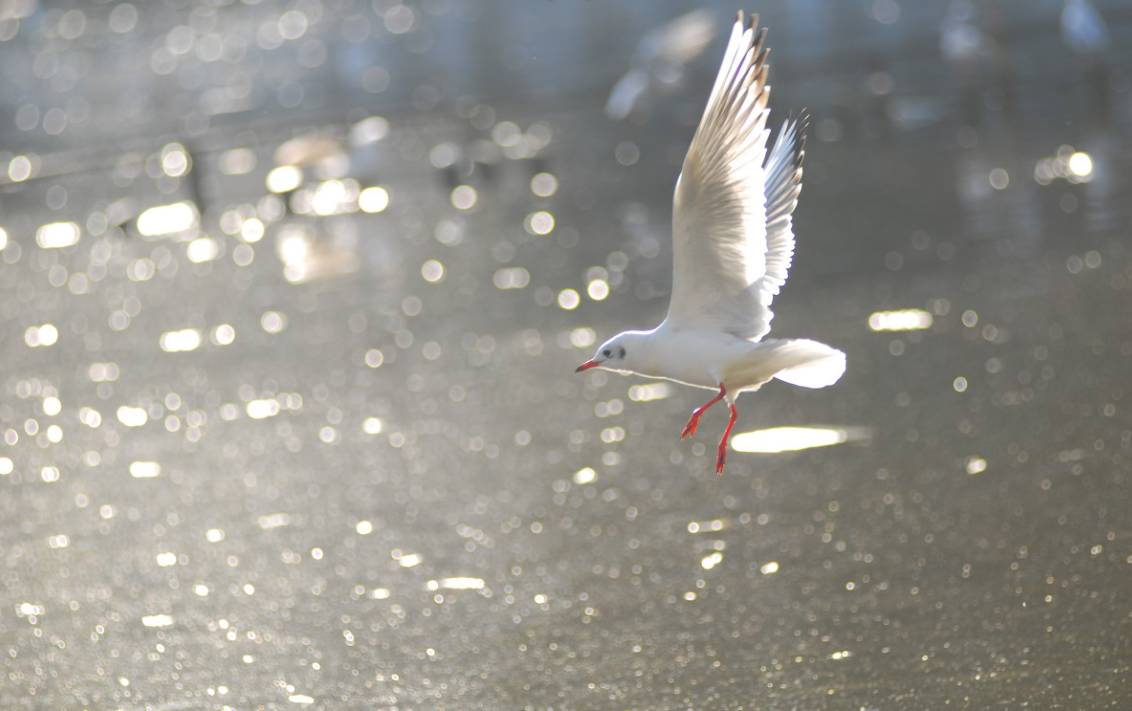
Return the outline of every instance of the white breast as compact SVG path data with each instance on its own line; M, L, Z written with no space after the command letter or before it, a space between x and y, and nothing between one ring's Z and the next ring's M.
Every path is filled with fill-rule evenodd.
M650 377L666 379L692 386L716 390L732 364L751 352L755 344L720 332L671 329L662 323L655 331L651 340L648 354L638 366L638 374Z

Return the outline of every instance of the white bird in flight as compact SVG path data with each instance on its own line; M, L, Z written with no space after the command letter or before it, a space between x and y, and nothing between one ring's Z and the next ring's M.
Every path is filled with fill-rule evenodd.
M769 304L786 281L795 245L791 218L801 187L805 119L786 119L768 155L768 102L766 29L757 30L757 15L747 23L740 11L706 107L687 154L675 189L673 215L674 269L669 311L660 325L648 331L624 331L600 345L592 358L578 367L576 373L597 367L622 374L635 374L717 391L717 395L692 413L680 437L694 436L703 413L722 399L727 402L731 414L717 449L716 473L723 473L729 437L739 414L734 403L741 392L756 390L774 378L802 387L819 388L834 384L845 371L845 353L824 344L804 339L764 340L773 317Z

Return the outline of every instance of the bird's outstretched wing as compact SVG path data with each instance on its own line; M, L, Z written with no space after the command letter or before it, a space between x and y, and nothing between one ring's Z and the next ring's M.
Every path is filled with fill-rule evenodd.
M757 16L746 22L740 12L718 75L686 157L675 189L673 223L674 257L673 287L667 322L674 327L718 330L755 341L769 332L771 302L786 279L794 248L791 216L801 187L802 121L786 120L767 158L769 86L765 30L757 30Z

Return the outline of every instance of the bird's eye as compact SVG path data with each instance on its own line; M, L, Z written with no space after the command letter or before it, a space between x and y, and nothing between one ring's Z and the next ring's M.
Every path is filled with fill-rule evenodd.
M602 351L602 355L607 358L611 356L611 351L610 349L606 349Z

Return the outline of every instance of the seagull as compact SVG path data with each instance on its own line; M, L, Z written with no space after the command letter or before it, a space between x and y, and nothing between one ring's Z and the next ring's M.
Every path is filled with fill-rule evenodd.
M674 269L669 309L664 320L654 329L624 331L605 342L575 372L598 368L622 374L632 374L717 391L713 398L692 412L680 438L693 436L705 411L724 399L731 413L717 450L716 473L723 474L729 438L738 416L736 401L741 392L755 391L774 378L809 389L833 385L845 371L845 353L827 345L806 339L766 339L773 316L769 306L786 281L794 250L792 215L800 193L806 117L785 120L768 155L768 102L766 29L759 30L757 14L748 23L740 11L718 74L675 185L673 214Z

